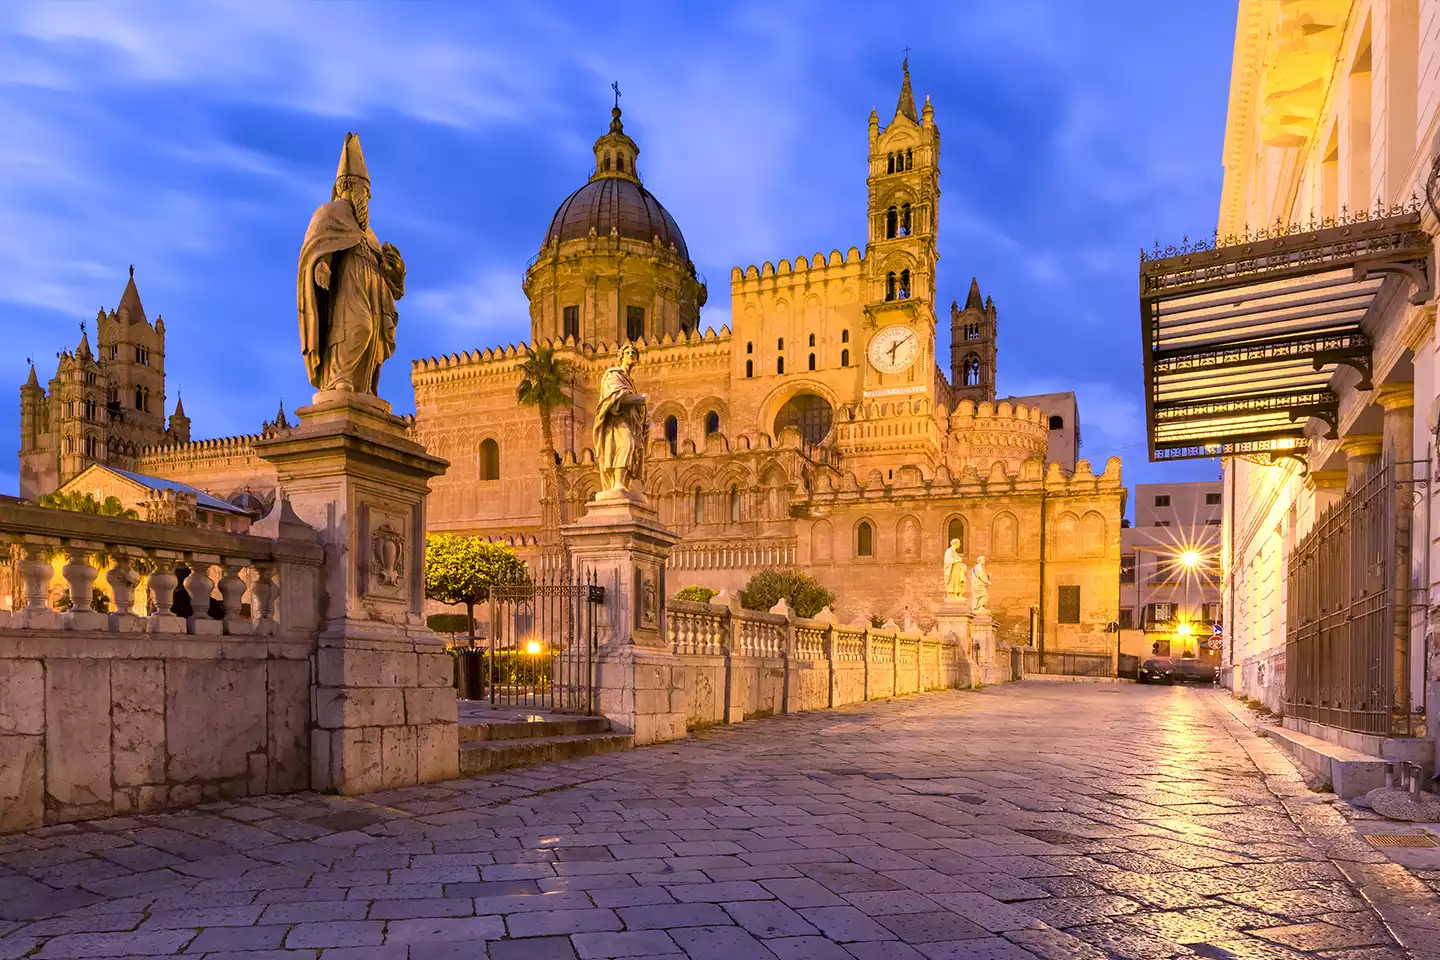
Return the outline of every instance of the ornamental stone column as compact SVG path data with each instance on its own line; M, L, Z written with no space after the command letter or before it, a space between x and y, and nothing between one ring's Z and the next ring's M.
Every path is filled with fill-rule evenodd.
M1400 715L1418 708L1426 675L1422 657L1424 629L1423 612L1417 608L1412 615L1409 605L1402 602L1408 595L1412 572L1411 551L1414 514L1423 492L1411 482L1414 478L1413 452L1414 448L1414 384L1409 382L1384 383L1376 388L1372 400L1383 409L1383 451L1386 461L1394 464L1395 525L1393 590L1396 601L1395 625L1394 676L1395 711ZM1410 655L1412 650L1417 653L1413 660Z
M1340 442L1340 449L1346 455L1347 491L1353 491L1362 485L1378 462L1383 448L1383 434L1355 434L1343 437Z

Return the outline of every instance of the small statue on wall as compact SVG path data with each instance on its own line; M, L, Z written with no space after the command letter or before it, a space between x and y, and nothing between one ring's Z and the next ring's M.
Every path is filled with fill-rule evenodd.
M645 452L649 434L648 397L636 391L630 372L638 361L638 349L627 343L618 352L617 365L606 369L601 382L599 402L594 423L594 447L601 480L601 494L622 494L643 495Z
M967 570L961 550L961 540L953 538L944 556L944 582L946 601L964 601L966 593Z
M988 613L988 597L991 578L985 567L986 556L979 556L970 571L971 602L973 613Z

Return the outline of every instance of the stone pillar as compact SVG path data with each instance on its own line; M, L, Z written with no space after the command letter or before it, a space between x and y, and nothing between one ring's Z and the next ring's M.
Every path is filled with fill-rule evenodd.
M968 600L957 600L946 597L937 610L937 630L942 637L953 636L956 644L957 667L961 675L962 686L971 686L982 679L982 661L977 661L972 643L972 624L976 618ZM993 632L991 643L993 655Z
M665 527L643 495L623 491L598 494L581 519L563 529L578 576L586 577L593 573L605 593L599 628L596 681L599 709L619 732L632 733L640 745L685 736L683 684L675 675L679 660L663 641L665 635L665 567L670 551L681 538Z
M318 636L311 744L311 786L350 795L458 776L457 712L449 659L442 640L427 629L423 615L425 504L430 479L443 473L449 464L407 437L406 424L380 399L352 393L320 392L310 406L299 409L297 428L256 442L257 453L275 468L281 497L270 519L278 534L303 522L316 531L325 555ZM280 631L302 627L309 614L289 583L283 558L279 557L281 587Z
M1383 446L1383 436L1379 434L1359 434L1343 437L1340 442L1340 448L1347 457L1347 490L1354 490L1364 482L1369 473L1378 462Z
M1327 509L1339 501L1344 494L1348 480L1348 474L1346 470L1333 469L1308 472L1304 479L1305 486L1313 494L1315 506L1314 514L1317 519Z
M1409 382L1383 384L1376 388L1372 401L1383 408L1383 448L1385 460L1394 464L1395 498L1395 565L1394 586L1397 599L1408 596L1412 573L1410 560L1415 509L1424 492L1412 483L1415 473L1413 460L1414 438L1414 384ZM1396 712L1418 710L1422 697L1421 686L1424 682L1423 653L1423 625L1418 622L1412 625L1411 613L1406 604L1396 603L1395 674L1394 695Z

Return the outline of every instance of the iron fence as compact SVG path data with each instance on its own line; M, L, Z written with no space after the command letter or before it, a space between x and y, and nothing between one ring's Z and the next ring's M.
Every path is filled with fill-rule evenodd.
M1415 484L1425 485L1424 463L1386 461L1380 464L1338 502L1326 509L1289 557L1287 575L1287 613L1284 710L1291 716L1362 733L1381 735L1410 735L1417 722L1411 708L1409 656L1410 589L1410 533Z
M1087 677L1114 677L1114 662L1110 654L1057 651L1041 651L1025 649L1023 670L1026 675L1076 676Z
M488 603L489 628L487 640L475 649L460 651L456 683L463 697L488 702L492 708L521 708L548 712L595 713L596 701L594 678L598 620L605 595L592 572L576 577L566 568L540 572L522 580L493 587Z

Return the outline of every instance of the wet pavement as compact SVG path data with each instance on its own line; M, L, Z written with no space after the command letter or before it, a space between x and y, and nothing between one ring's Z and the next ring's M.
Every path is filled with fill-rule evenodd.
M676 960L958 960L962 958L1387 958L1440 956L1440 904L1418 864L1415 874L1365 843L1332 796L1310 791L1285 756L1257 733L1247 712L1222 693L1192 689L1032 681L975 691L937 693L704 731L687 741L469 780L349 799L314 795L246 799L185 812L54 827L0 838L0 960L147 956L431 960L667 957Z

